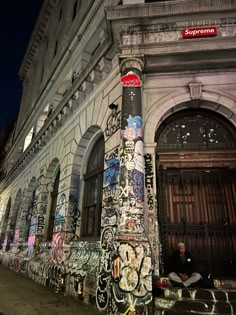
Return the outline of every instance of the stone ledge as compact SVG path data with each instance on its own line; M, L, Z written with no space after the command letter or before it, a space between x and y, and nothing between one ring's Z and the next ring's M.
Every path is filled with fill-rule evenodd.
M187 0L183 1L162 1L153 3L132 5L109 7L106 9L107 13L107 20L117 20L137 18L160 17L167 16L180 15L184 15L192 13L212 13L222 11L231 11L236 9L236 3L232 1L227 2L222 0L217 0L213 1L209 0L202 0L190 1Z
M166 300L167 299L173 299L177 300L184 299L188 300L213 301L232 302L236 301L236 290L216 289L186 288L187 289L175 288L165 288L167 289L163 289L163 294Z
M187 289L167 288L162 290L164 296L155 299L155 306L156 314L176 315L191 314L200 314L227 315L231 315L236 314L236 290L228 290L206 289Z

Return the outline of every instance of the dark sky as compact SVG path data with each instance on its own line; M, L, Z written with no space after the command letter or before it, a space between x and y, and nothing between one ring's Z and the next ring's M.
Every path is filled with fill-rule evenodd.
M37 19L43 0L14 0L12 1L4 1L1 3L0 18L0 37L1 41L0 60L0 69L1 73L0 80L0 110L1 108L0 117L0 130L3 128L7 120L16 119L19 109L22 91L22 83L18 75L19 70L35 23Z

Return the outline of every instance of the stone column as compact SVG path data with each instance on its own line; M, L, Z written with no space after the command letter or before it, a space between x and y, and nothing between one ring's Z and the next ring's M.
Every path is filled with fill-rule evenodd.
M123 86L122 105L121 128L120 170L120 208L121 212L120 223L118 230L118 235L131 234L139 235L144 233L144 174L145 170L143 150L143 127L142 114L141 91L141 73L143 64L141 59L133 58L135 59L125 59L121 61L121 70L122 74L121 83Z
M131 314L143 314L146 308L152 300L152 275L151 252L150 247L145 229L144 218L144 180L145 168L143 148L143 131L142 108L142 98L141 94L142 84L141 79L143 64L142 58L121 58L121 83L123 87L122 105L121 128L120 165L120 194L119 192L120 212L119 219L115 238L117 255L113 259L113 275L115 290L113 291L115 296L115 301L120 301L120 296L124 297L122 302L117 303L119 310L125 313L129 310Z
M36 191L34 199L33 208L32 210L30 224L28 234L28 255L31 256L35 250L37 252L39 249L39 244L44 240L44 236L46 232L45 224L45 220L47 208L48 200L48 184L50 188L50 178L46 178L43 174L38 179L36 185Z

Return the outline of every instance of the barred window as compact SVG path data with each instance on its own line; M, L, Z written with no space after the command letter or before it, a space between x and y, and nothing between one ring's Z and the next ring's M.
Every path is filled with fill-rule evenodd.
M101 220L102 198L103 175L104 165L104 138L100 137L94 146L91 153L89 157L86 173L84 176L84 191L83 208L82 215L81 236L84 237L96 238L100 235L101 227Z
M165 123L156 137L158 150L205 150L214 149L212 150L221 149L236 149L236 142L234 137L227 126L225 125L223 120L219 119L215 114L214 117L210 114L206 112L196 111L191 111L175 116L175 119L167 119Z
M51 241L52 240L53 232L55 217L57 202L58 191L59 187L60 177L60 168L57 172L55 180L53 186L53 190L51 193L51 202L49 218L48 232L47 237L47 241Z

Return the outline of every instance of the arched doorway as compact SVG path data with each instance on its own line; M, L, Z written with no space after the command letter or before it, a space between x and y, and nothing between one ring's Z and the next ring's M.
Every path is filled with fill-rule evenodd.
M158 198L158 210L163 250L162 259L162 265L164 273L168 272L168 258L175 248L178 241L184 241L190 249L195 258L198 268L200 272L211 272L218 277L236 277L236 144L235 129L229 122L219 115L207 110L190 110L180 111L166 119L161 125L156 134L157 150L157 176Z

